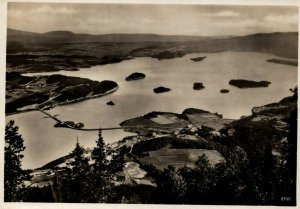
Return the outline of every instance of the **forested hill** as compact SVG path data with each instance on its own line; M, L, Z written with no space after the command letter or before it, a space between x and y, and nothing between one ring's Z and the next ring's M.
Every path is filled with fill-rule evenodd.
M298 42L298 32L288 32L266 33L261 33L244 36L225 38L227 37L217 37L193 36L171 35L145 34L104 34L100 35L82 34L77 34L70 31L53 31L45 33L35 33L11 29L7 29L7 42L30 43L56 43L95 42L199 42L195 45L207 45L208 43L207 51L222 50L230 50L253 51L271 53L280 56L292 58L297 58Z
M227 44L227 48L229 49L245 51L254 51L268 53L283 57L298 59L298 32L291 32L289 33L284 33L256 34L246 36L238 37L228 39Z
M196 41L200 41L208 39L210 37L198 36L169 35L147 34L121 34L123 33L115 34L103 34L99 35L87 34L82 34L74 33L70 31L52 31L44 33L35 33L23 31L12 29L8 29L7 32L8 43L13 41L18 42L25 42L48 43L64 43L69 42L67 43L80 42L175 42Z

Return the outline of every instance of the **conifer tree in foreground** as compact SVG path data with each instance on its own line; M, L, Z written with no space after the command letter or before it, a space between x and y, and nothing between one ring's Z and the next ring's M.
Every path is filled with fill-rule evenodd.
M119 177L119 172L123 170L124 158L122 153L117 151L111 156L111 160L108 160L108 155L105 148L105 144L103 139L101 130L100 129L96 142L96 146L92 149L91 156L92 160L89 165L89 158L85 157L85 149L77 142L75 148L70 154L72 161L67 165L71 166L65 170L66 173L62 179L61 191L62 197L62 202L109 202L113 199L119 198L114 190L115 183L120 181Z
M23 157L21 153L25 150L24 141L22 137L18 132L18 126L15 126L14 121L10 120L7 124L5 128L5 155L4 178L4 198L6 202L16 201L20 201L17 194L18 190L22 186L22 182L28 177L22 169L21 166L21 161Z
M89 169L89 158L85 157L84 153L85 151L83 147L79 145L78 138L75 147L75 149L71 152L71 156L72 154L74 160L70 162L71 167L72 166L71 170L72 169L73 178L77 180L82 180L86 178L86 175Z
M91 172L92 188L93 191L91 197L91 201L94 202L106 202L107 198L106 196L109 184L109 178L110 174L108 172L108 168L106 156L105 146L104 141L102 135L101 129L100 129L98 134L98 138L96 142L96 146L92 151L91 159L94 160L93 168L93 171Z
M109 202L111 198L114 198L116 194L114 194L114 184L116 181L120 181L120 178L116 178L119 176L119 172L123 170L123 166L124 162L123 155L120 150L113 153L110 160L108 160L108 154L105 149L105 144L102 136L102 132L100 128L98 138L96 142L96 147L92 151L92 160L94 160L93 169L91 173L90 179L92 180L92 188L91 202Z
M62 185L62 189L63 201L68 202L87 202L89 197L88 174L89 176L90 169L89 162L89 158L85 156L85 151L83 147L79 144L78 140L78 138L75 147L75 149L69 154L73 157L72 161L67 164L71 167L67 174L67 177L63 179Z
M102 136L102 132L100 128L98 135L98 138L96 142L96 146L92 151L92 157L91 157L94 161L94 167L95 171L104 171L106 168L106 163L107 163L105 150L104 145L105 147L104 141Z

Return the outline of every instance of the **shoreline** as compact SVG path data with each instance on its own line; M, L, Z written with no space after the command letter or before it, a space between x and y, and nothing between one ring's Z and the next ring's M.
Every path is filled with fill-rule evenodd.
M66 105L83 101L91 99L100 97L105 96L114 92L118 90L120 88L117 86L112 89L102 94L92 95L93 96L84 97L72 100L66 102L58 103L54 105L52 105L50 109L52 109L58 106ZM6 113L5 116L10 116L12 115L24 113L32 111L37 111L40 109L34 108L30 109L28 109L15 112L11 113ZM45 107L41 109L49 108L50 107ZM38 103L37 105L39 105Z
M56 106L66 105L82 101L91 99L99 97L105 96L118 90L120 88L117 86L113 88L114 89L109 90L106 92L102 94L99 94L86 97L83 97L76 99L64 102L55 104L56 105L52 105L53 109ZM49 107L43 107L45 108L41 108L44 109ZM51 107L50 109L52 109Z
M249 51L229 50L215 51L211 51L207 50L209 51L186 51L184 55L182 56L176 56L171 58L167 58L167 60L170 59L182 58L183 57L195 54L200 54L201 56L205 54L210 54L226 52L251 52L265 54L271 55L275 58L272 58L265 60L266 62L280 64L284 64L294 66L298 66L295 64L288 64L285 62L292 63L297 63L299 59L295 58L292 58L284 56L277 55L272 53L263 52L255 51ZM108 65L113 64L117 64L121 62L133 59L140 58L150 58L155 59L160 61L166 59L158 59L152 55L151 54L145 55L147 54L138 54L136 55L128 55L132 57L131 58L125 57L121 57L119 58L123 61L117 62L96 63L88 66L80 66L76 69L75 70L71 70L67 68L63 69L46 70L41 72L31 71L20 72L12 69L12 70L8 72L18 72L22 74L24 76L33 76L31 75L25 75L28 74L51 73L53 73L57 72L59 74L60 71L67 71L74 72L79 71L83 69L88 69L92 67ZM206 55L204 59L208 58L207 57ZM139 80L137 79L132 79L135 80Z

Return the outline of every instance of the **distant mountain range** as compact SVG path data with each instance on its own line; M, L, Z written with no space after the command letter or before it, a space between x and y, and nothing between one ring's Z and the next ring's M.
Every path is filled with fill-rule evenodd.
M266 33L260 33L251 35L241 36L198 36L176 35L170 35L148 34L124 34L120 33L116 34L103 34L99 35L87 34L80 34L74 33L70 31L52 31L44 33L37 33L18 30L7 28L7 41L10 42L16 41L17 42L58 42L56 43L64 42L62 43L71 42L69 43L78 42L180 42L201 41L215 39L238 39L242 40L251 39L255 39L272 38L272 41L277 41L276 39L287 41L283 39L288 39L294 41L298 38L298 32L288 32Z
M171 47L176 47L176 45L182 45L187 53L200 52L235 51L248 51L268 53L287 58L298 58L298 32L286 32L264 33L260 33L243 36L215 36L211 37L201 36L166 35L150 34L105 34L101 35L83 34L79 34L68 31L53 31L45 33L36 33L17 30L8 28L7 31L7 40L8 44L13 43L19 43L23 45L30 45L35 44L39 45L52 44L69 43L73 44L80 43L129 43L149 43L148 45L153 42L160 43L173 43ZM146 57L149 49L146 44Z
M78 42L175 42L198 41L202 41L210 38L211 37L197 36L170 35L146 34L104 34L100 35L84 34L80 34L74 33L70 31L52 31L45 33L36 33L17 30L8 28L7 31L7 38L8 42L16 41L17 42L54 42L58 43L67 42L71 43Z

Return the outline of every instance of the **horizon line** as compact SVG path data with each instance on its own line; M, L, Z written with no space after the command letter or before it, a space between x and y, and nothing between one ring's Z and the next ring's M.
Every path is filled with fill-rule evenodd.
M79 35L95 35L93 36L102 35L148 35L167 36L179 36L198 37L202 37L206 38L213 37L239 37L252 35L259 34L265 34L284 33L298 33L298 31L285 31L267 32L262 32L252 33L241 35L191 35L173 34L167 34L149 33L104 33L100 34L86 33L80 33L74 32L70 30L55 30L44 32L43 33L30 31L23 30L7 27L7 32L10 28L10 30L14 30L18 31L25 32L33 33L42 35L45 34L53 32L68 32Z

